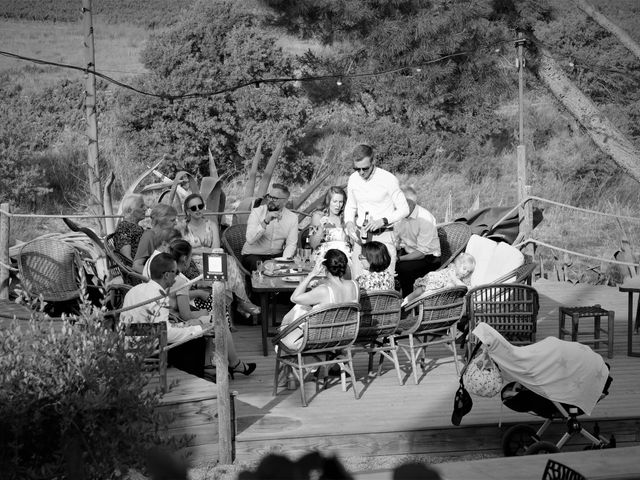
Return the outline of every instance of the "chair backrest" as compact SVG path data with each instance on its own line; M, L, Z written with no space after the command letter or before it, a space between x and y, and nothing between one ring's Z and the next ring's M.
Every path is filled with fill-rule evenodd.
M24 244L20 249L17 260L20 278L23 289L32 297L42 296L45 301L52 302L60 302L79 298L81 294L79 271L82 265L78 251L66 242L50 238L38 238Z
M552 459L548 459L543 473L542 480L586 480L586 477L573 469L563 464Z
M356 343L372 342L379 338L383 338L395 333L401 318L401 306L402 298L399 292L392 290L386 290L382 291L362 291L360 297L360 324Z
M109 271L113 279L119 275L122 277L122 280L125 284L134 286L141 283L145 283L148 279L134 270L132 261L115 250L114 239L113 241L114 233L112 233L105 238L104 245L105 251L107 255Z
M456 324L462 317L464 313L465 301L465 296L467 292L467 288L463 286L459 286L438 291L426 296L419 302L417 319L413 327L409 329L406 333L421 334L441 334L447 331L451 326Z
M135 351L137 343L142 342L147 351L144 353L150 355L145 359L145 363L153 368L157 368L159 372L159 379L161 388L163 392L167 392L167 366L168 362L167 337L167 324L164 321L155 323L128 323L123 325L125 336L133 338L127 340L128 349ZM137 342L133 339L139 340Z
M226 252L226 253L235 257L239 266L240 266L242 272L246 275L251 275L242 265L241 261L242 253L242 249L246 240L246 236L247 224L243 223L229 226L224 231L221 236L221 240L222 246Z
M304 329L304 338L302 348L302 353L309 353L342 349L350 346L354 343L358 333L360 312L360 304L356 302L347 302L332 305L314 310L299 318Z
M471 235L471 230L470 226L464 223L456 222L451 222L453 223L444 224L437 227L437 230L440 242L441 256L441 268L447 265L461 252L465 249Z
M527 345L535 342L537 316L539 308L539 298L538 293L532 286L517 284L493 284L479 287L470 290L467 296L468 302L467 308L470 324L470 332L478 322L485 322L490 325L514 345Z
M226 228L222 234L221 240L223 247L227 253L233 255L238 259L240 259L242 254L242 249L246 240L246 236L247 224L235 224Z

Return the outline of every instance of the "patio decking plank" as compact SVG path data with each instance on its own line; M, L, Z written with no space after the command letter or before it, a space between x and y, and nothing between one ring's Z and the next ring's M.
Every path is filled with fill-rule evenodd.
M271 394L275 359L273 353L268 357L261 356L261 340L259 327L239 325L234 337L240 356L247 361L256 361L259 369L249 377L237 375L230 386L239 393L237 400L238 433L236 441L237 458L241 460L257 459L271 449L279 449L293 455L317 448L342 455L364 456L435 453L453 455L482 451L498 453L501 436L506 426L515 423L541 424L540 418L502 408L498 399L474 398L474 408L464 419L461 427L452 427L450 420L454 393L457 387L457 380L451 352L442 347L436 347L429 354L434 361L434 367L415 384L407 369L404 376L404 386L399 386L394 372L386 361L384 374L374 379L357 402L350 390L343 392L338 383L314 396L315 385L312 381L305 384L310 399L308 408L302 407L299 391L280 388L277 397ZM589 285L574 285L543 281L534 285L540 293L541 305L538 326L538 340L558 333L558 305L598 305L616 311L614 359L604 359L611 364L614 381L610 395L597 406L592 417L582 417L582 423L590 429L594 420L599 420L602 433L608 436L615 432L619 443L640 445L640 386L637 380L639 359L626 356L627 297L615 288ZM191 450L195 463L211 458L212 452L217 453L216 437L203 415L196 415L183 424L184 430L196 434L197 439ZM367 355L359 355L355 359L359 391L364 387L361 378L366 371ZM560 424L550 430L551 439L558 439L565 427ZM573 441L564 449L581 448L584 442ZM501 419L503 423L502 430L497 426Z

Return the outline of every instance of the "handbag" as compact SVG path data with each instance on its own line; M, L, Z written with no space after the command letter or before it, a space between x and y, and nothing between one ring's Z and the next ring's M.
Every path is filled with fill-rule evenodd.
M492 397L496 395L501 391L503 380L501 373L498 367L489 356L486 350L482 349L481 353L475 357L472 355L470 362L466 367L462 377L467 390L472 394L482 397ZM474 354L478 350L479 343L474 350Z

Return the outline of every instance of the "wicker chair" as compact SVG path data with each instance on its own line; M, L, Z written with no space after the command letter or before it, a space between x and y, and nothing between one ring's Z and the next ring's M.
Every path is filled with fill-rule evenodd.
M109 274L109 282L106 288L108 306L115 309L120 308L127 291L133 286L147 281L147 278L133 270L131 261L114 250L113 242L112 238L113 234L108 236L104 241L90 228L80 226L68 218L62 218L71 231L83 233L89 237L93 243L103 251L107 260L107 266ZM120 276L122 283L112 281Z
M45 302L63 302L81 298L81 289L79 272L82 267L82 262L78 251L66 242L50 238L38 238L24 244L20 249L17 258L20 279L23 290L32 298L42 297Z
M128 258L124 256L119 252L115 250L113 239L114 234L110 234L104 240L105 250L108 260L108 266L110 271L114 276L121 275L123 282L128 285L133 286L149 281L145 276L133 270L133 262Z
M471 289L467 296L467 310L469 318L469 331L472 332L478 322L485 322L493 327L510 342L515 345L527 345L535 342L537 325L536 324L539 305L539 297L537 291L532 286L510 283L506 283L481 286ZM476 340L471 338L469 349Z
M457 222L453 222L436 227L440 241L441 255L441 268L446 267L458 254L464 250L471 236L471 229L468 224Z
M303 407L307 405L304 384L305 376L311 371L317 371L326 366L338 364L341 369L341 381L343 390L347 390L345 372L349 373L355 398L359 398L356 386L351 347L358 336L360 304L355 302L350 302L332 305L314 310L302 316L289 325L272 340L273 344L277 346L277 351L274 378L273 396L277 395L278 382L282 373L291 370L299 384ZM303 342L297 350L290 350L281 340L299 327L303 329ZM325 356L324 361L319 357Z
M133 352L137 350L142 350L145 355L145 365L151 370L158 369L160 387L162 392L166 394L167 388L167 373L168 357L167 334L167 326L165 322L159 322L157 323L132 323L124 325L124 330L125 336L130 337L127 343L128 347L127 350ZM150 351L149 345L153 345L155 349Z
M401 318L401 307L402 297L396 290L386 290L384 291L362 292L360 296L360 325L357 338L352 348L353 354L364 351L369 355L368 372L371 372L373 365L373 358L376 353L380 353L377 375L380 375L384 358L388 359L393 363L398 377L398 381L402 386L402 377L397 354L398 349L393 336L396 332Z
M242 248L246 240L246 234L247 224L235 224L226 228L222 234L221 240L222 246L227 253L228 254L236 258L238 266L243 274L247 276L252 275L242 264L241 260L242 256Z
M400 332L394 336L399 350L403 351L411 363L415 383L418 383L417 361L423 356L427 347L431 345L442 344L449 344L453 351L456 371L458 371L458 359L455 341L455 326L462 317L465 304L464 299L467 292L467 287L455 287L428 294L418 298L403 308L403 315L399 327Z

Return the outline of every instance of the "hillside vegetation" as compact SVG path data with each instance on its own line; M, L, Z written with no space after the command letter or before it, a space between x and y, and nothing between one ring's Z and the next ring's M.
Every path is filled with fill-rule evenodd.
M548 48L572 80L631 141L640 144L640 62L615 39L568 2L521 0L455 0L378 2L371 0L332 1L256 0L249 1L117 2L94 2L98 17L96 35L104 35L97 52L113 51L115 59L123 57L126 47L110 48L135 31L130 47L143 73L128 77L124 67L118 78L148 93L178 95L196 92L214 92L257 79L333 75L330 79L276 84L264 83L220 94L170 99L139 94L99 80L100 147L104 173L115 171L120 187L158 158L165 158L162 168L169 176L181 169L205 173L210 150L229 185L240 185L260 140L265 162L280 137L286 136L285 149L276 176L300 186L328 167L320 162L332 145L345 153L357 141L374 143L381 164L420 188L421 201L442 220L450 197L455 217L466 212L479 195L481 205L510 205L516 202L515 149L517 142L517 75L513 42L519 28L531 39L525 52L528 68L525 77L525 140L533 194L559 201L622 213L636 213L638 187L616 164L594 147L579 124L552 98L534 75L539 46ZM68 79L55 79L53 68L21 63L7 66L0 63L1 134L0 195L25 209L43 209L45 205L81 206L86 199L82 166L85 154L81 75L70 74ZM618 226L583 218L573 226L563 212L547 209L541 232L564 243L583 244L602 253L616 247ZM45 31L56 22L73 22L81 2L0 2L0 15L12 19L37 19ZM598 0L595 4L637 38L640 25L638 2ZM39 41L26 46L32 56L56 60L61 56ZM342 153L332 168L331 182L342 182L349 169ZM605 235L585 238L585 221ZM49 75L53 80L40 88L32 78ZM352 74L389 70L389 74L348 77ZM149 28L145 41L140 38L140 27ZM110 40L104 31L120 30Z

